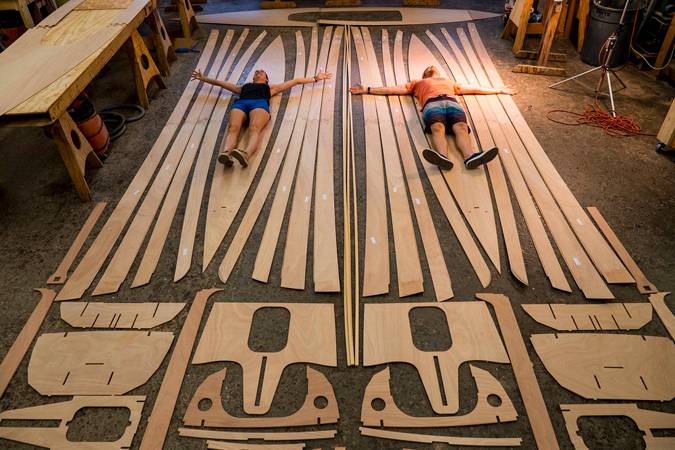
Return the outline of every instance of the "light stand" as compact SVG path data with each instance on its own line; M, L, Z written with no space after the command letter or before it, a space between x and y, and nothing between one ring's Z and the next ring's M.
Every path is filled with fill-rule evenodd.
M630 0L626 0L619 23L616 29L606 41L607 50L604 58L600 66L595 67L586 71L553 84L548 87L552 88L596 71L600 69L600 78L595 90L596 94L600 91L603 81L607 79L608 92L611 106L609 112L612 117L617 117L616 113L610 75L614 75L624 89L626 86L616 72L606 65L611 59L619 36L625 25L625 20Z

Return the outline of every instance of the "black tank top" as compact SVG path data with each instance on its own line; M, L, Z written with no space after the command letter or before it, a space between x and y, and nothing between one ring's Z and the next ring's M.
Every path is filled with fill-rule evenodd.
M264 99L269 101L271 95L270 86L266 83L245 83L241 88L240 99Z

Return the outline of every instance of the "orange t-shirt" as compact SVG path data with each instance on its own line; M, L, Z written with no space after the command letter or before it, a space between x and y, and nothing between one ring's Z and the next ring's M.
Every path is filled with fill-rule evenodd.
M407 90L415 96L422 109L429 99L444 95L451 96L459 95L461 88L458 84L451 80L444 78L433 77L419 80L414 80L406 84Z

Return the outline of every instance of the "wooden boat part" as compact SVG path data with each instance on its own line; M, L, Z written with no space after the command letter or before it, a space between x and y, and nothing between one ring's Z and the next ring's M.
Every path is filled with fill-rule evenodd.
M458 368L465 361L487 361L508 363L509 359L485 304L480 302L455 302L431 304L409 303L387 304L365 304L364 323L364 366L369 366L394 362L405 362L414 365L419 373L433 409L438 414L455 414L459 408ZM448 329L452 331L452 347L444 351L421 351L414 345L410 320L410 311L417 308L438 308L443 312L447 321Z
M527 415L538 449L557 450L559 446L538 382L521 333L508 297L501 294L485 294L476 294L478 299L488 302L493 307L504 341Z
M238 441L245 441L255 439L267 441L309 440L330 439L334 438L338 434L336 430L305 431L289 432L240 432L222 431L188 428L178 428L179 436L186 437L212 439L224 439Z
M143 329L150 329L173 320L184 307L186 303L114 303L92 302L68 302L60 304L61 318L72 327L83 328Z
M413 99L407 96L399 97L409 132L413 139L414 146L418 151L419 158L436 196L461 246L483 287L487 287L491 279L490 271L472 235L461 216L460 212L444 180L440 170L426 161L421 155L421 151L429 145L420 122ZM394 66L397 85L408 81L404 66L402 40L403 32L397 31L394 47Z
M224 450L263 450L267 449L272 450L302 450L306 447L305 443L291 444L251 444L233 443L221 441L207 440L207 449Z
M0 426L0 438L44 448L56 450L90 450L94 449L107 450L119 450L131 448L132 442L139 425L146 396L74 396L71 400L63 402L53 403L12 410L7 410L0 413L0 424L4 420L21 420L25 421L48 420L60 420L58 427L12 427ZM125 408L129 410L129 419L124 431L116 441L95 442L87 441L70 441L67 437L69 423L74 419L77 412L84 408Z
M649 295L649 300L657 314L669 333L672 339L675 340L675 317L665 301L665 297L671 293L669 292L660 293Z
M583 330L592 331L627 330L634 330L639 329L652 320L652 307L646 303L612 303L610 304L522 304L523 309L537 322L560 331L579 331Z
M443 301L453 297L451 280L429 208L423 186L421 182L412 147L406 129L406 123L400 100L395 96L387 96L395 133L410 195L410 199L416 218L437 301ZM382 29L382 52L384 63L385 85L396 85L389 43L389 37L386 29Z
M248 414L263 414L268 412L281 375L285 367L291 364L301 362L330 366L336 366L337 362L335 334L335 323L334 306L330 304L288 303L217 303L213 306L192 361L193 365L218 361L233 361L241 365L243 372L243 409ZM264 308L285 308L290 314L287 343L283 350L275 352L256 352L250 349L248 340L255 312Z
M342 165L342 182L343 194L342 198L343 220L343 262L342 266L343 274L343 307L344 333L346 366L353 366L355 362L354 354L355 352L353 327L352 326L353 316L352 312L355 287L359 285L352 280L358 278L356 274L352 275L352 261L358 259L355 254L353 259L352 257L355 250L352 244L352 215L351 180L353 176L351 165L350 131L351 125L350 104L351 96L349 92L351 37L347 26L346 30L343 49L342 80L342 134L343 142ZM358 243L358 239L354 238L354 242Z
M363 427L358 428L362 436L376 437L400 441L428 443L444 443L457 446L501 447L499 446L510 447L515 447L520 446L522 442L522 438L497 438L463 437L434 435L410 433Z
M470 365L471 372L477 387L477 397L476 405L472 411L462 416L436 416L426 417L410 416L399 409L390 393L390 373L388 367L374 375L365 390L361 411L361 422L364 426L383 427L403 427L408 428L419 427L424 428L478 425L508 422L517 420L517 413L508 395L498 380L487 371ZM488 396L496 396L499 400L499 406L492 406L488 401ZM375 410L372 403L378 400L384 402L384 408L380 410Z
M47 284L61 284L65 283L67 277L67 273L92 230L106 205L106 202L98 202L91 212L57 269L47 280Z
M143 163L115 208L89 249L80 262L76 269L57 296L56 301L79 299L95 278L134 210L153 175L182 120L199 83L193 80L189 82L163 129ZM210 59L215 46L218 35L217 30L212 30L195 70L204 71Z
M222 407L221 392L226 373L226 368L212 374L198 387L188 407L183 420L184 425L206 427L247 428L262 428L319 425L338 422L339 416L338 404L331 384L323 374L307 366L307 381L308 389L304 403L297 411L287 417L236 417L229 414ZM198 405L203 400L210 400L210 408L206 410L201 410ZM326 400L326 407L318 408L315 404L315 400L322 397Z

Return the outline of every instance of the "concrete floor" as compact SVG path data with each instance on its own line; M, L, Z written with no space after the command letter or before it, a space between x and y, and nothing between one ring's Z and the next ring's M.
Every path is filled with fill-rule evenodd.
M511 42L500 40L501 18L476 23L505 82L517 90L516 101L550 158L581 204L597 206L651 281L662 290L675 290L675 240L671 229L675 216L675 166L673 157L654 153L655 137L611 138L596 128L559 126L545 119L546 111L561 108L579 111L592 100L592 79L582 84L570 84L562 91L546 89L552 78L510 73L515 61L510 52ZM0 147L4 155L0 170L0 300L1 320L0 355L6 352L32 311L38 296L31 289L42 287L67 250L93 206L79 201L53 145L40 129L20 129L0 129ZM277 256L269 285L249 279L258 245L247 245L227 285L220 284L214 264L203 275L195 263L187 278L176 284L171 282L181 221L175 219L165 251L150 285L131 291L128 280L118 294L96 299L108 301L190 301L198 289L223 286L224 291L212 297L214 301L334 302L338 325L342 325L341 296L284 290L278 287L281 258ZM95 200L109 202L103 218L108 216L162 128L197 62L198 54L181 54L172 67L167 89L155 94L145 120L130 125L126 134L114 143L113 152L103 168L87 173ZM355 449L392 448L445 448L445 445L417 445L360 437L358 431L361 400L366 383L379 368L345 369L343 333L338 329L338 369L321 368L333 385L342 412L337 440L313 444L327 449L341 444ZM511 277L503 257L501 277L494 270L489 292L502 292L511 298L523 335L552 332L528 318L517 304L554 302L585 303L577 288L570 295L553 291L546 280L518 209L517 218L531 286L524 288ZM634 117L648 134L657 132L675 91L665 81L656 81L630 64L620 74L629 87L616 96L619 113ZM227 365L229 373L223 390L229 412L241 413L241 370L236 364L215 363L188 367L165 448L195 449L206 447L202 440L179 438L176 431L191 396L206 376ZM523 438L523 448L536 448L510 366L476 362L497 377L510 395L520 415L518 422L491 426L452 428L427 432L457 436L502 436ZM456 299L471 299L481 288L432 194L429 199L450 271ZM620 449L645 448L637 428L626 418L582 420L582 430L589 448ZM133 82L124 53L117 55L88 89L99 109L119 103L134 101ZM417 373L410 365L392 365L392 391L400 408L412 415L429 415L431 410ZM560 387L544 368L527 341L531 358L562 448L572 449L558 405L585 401ZM121 411L81 411L69 432L69 439L116 439L125 417ZM285 415L300 407L306 393L301 364L285 370L270 414ZM27 357L0 402L0 410L24 407L68 398L44 399L27 385ZM134 448L138 446L167 361L157 374L131 394L149 396ZM460 368L460 413L472 410L476 391L466 364ZM442 3L447 7L500 11L503 1L455 1ZM206 12L252 9L258 2L251 0L224 2L209 1ZM586 69L568 42L558 42L555 47L568 54L567 73L574 74ZM40 332L68 331L55 306ZM356 129L359 187L365 183L363 135ZM617 298L626 301L645 301L633 287L611 286ZM668 336L657 318L639 332L648 335ZM639 402L640 407L675 412L675 403ZM391 275L392 294L364 302L397 302L395 272ZM434 301L429 276L425 277L426 292L408 301ZM158 330L179 330L188 310ZM214 260L220 260L241 217L240 213ZM433 316L424 318L431 326L421 332L434 343ZM264 228L264 220L254 228L250 242L258 241ZM269 41L278 32L289 38L294 30L282 28L272 31ZM16 449L32 447L3 441L0 447ZM365 194L360 189L360 217L365 217ZM368 5L397 5L396 1L363 2ZM440 26L411 28L415 31L440 31ZM335 172L336 192L340 192L342 174ZM355 101L355 119L361 121L359 100ZM196 246L194 261L201 261L201 245ZM204 25L199 33L203 41L210 27ZM341 153L336 146L336 167L341 166ZM168 28L176 29L177 23L166 16ZM341 203L336 203L337 218L342 218ZM203 236L203 226L198 227L198 243ZM269 333L270 342L278 338L278 333ZM177 215L182 218L184 200ZM317 2L298 2L301 7Z

